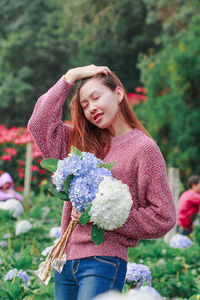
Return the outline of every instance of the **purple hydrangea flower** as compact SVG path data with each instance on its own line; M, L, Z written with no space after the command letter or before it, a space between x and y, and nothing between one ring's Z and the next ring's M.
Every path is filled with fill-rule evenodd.
M5 241L0 241L0 247L4 248L8 246L8 243Z
M77 211L82 212L86 209L89 203L94 200L98 191L98 187L101 181L103 181L104 177L107 176L111 176L111 172L108 170L104 168L94 168L96 169L92 169L83 176L76 176L71 180L71 184L69 190L69 197L73 205Z
M20 278L24 281L25 285L27 285L29 280L29 277L25 271L21 270L17 271L17 269L15 268L11 270L4 276L4 281L11 280L12 280L14 276L16 276Z
M145 283L147 283L148 286L151 286L151 273L150 269L146 266L141 264L132 263L128 263L127 267L126 280L128 283L133 282L135 283L137 288L139 288Z
M171 247L176 248L187 248L191 246L192 244L192 240L189 238L183 235L179 234L175 234L170 240L169 243Z
M17 274L17 276L21 278L25 283L25 285L27 285L29 280L29 277L25 271L21 270L19 270Z
M98 164L102 163L101 159L96 158L92 153L82 152L82 157L74 154L70 154L67 158L58 161L57 168L56 172L53 175L53 183L55 184L58 191L64 191L64 182L67 176L72 174L75 176L82 176L87 173L92 169L96 169Z
M11 280L12 280L15 275L17 271L17 269L15 268L11 270L4 276L4 281Z
M57 191L64 191L64 182L67 176L73 174L74 176L70 183L69 192L69 197L74 207L77 211L82 212L86 209L89 203L95 198L98 191L98 186L105 176L111 176L111 172L104 168L98 168L99 164L103 163L103 161L95 157L95 155L91 153L86 152L82 152L82 156L78 156L74 154L71 154L66 158L62 160L58 161L57 168L56 172L53 175L53 182L56 186Z

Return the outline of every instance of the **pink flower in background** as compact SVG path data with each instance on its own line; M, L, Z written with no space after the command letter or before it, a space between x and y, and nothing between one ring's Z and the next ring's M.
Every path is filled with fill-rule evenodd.
M24 166L24 160L20 160L19 163L20 166Z
M38 191L38 182L43 181L42 177L46 174L45 170L41 170L39 165L42 160L42 155L35 143L32 137L27 128L19 127L14 127L8 128L4 125L0 125L0 159L2 172L9 171L12 176L13 176L17 191L22 192L23 190L23 183L25 175L24 171L26 152L26 144L30 142L32 143L32 153L33 163L32 170L34 177L32 175L31 182L31 188ZM7 169L9 164L9 170Z
M21 178L24 178L24 173L23 172L19 172L18 176Z
M17 152L15 148L9 147L11 148L6 148L5 147L4 152L12 156L16 156L17 154Z
M146 94L147 92L147 90L141 87L136 87L135 90L136 93L141 93Z
M2 160L7 161L11 161L12 160L12 156L8 154L4 154L6 155L2 155L1 158Z
M22 186L18 186L16 189L17 191L22 192L23 191L23 187Z
M33 165L32 167L32 171L37 172L39 170L38 166Z
M130 103L133 105L140 103L141 101L145 101L147 100L147 96L145 95L147 92L147 90L141 87L137 87L134 89L136 93L129 93L128 96Z

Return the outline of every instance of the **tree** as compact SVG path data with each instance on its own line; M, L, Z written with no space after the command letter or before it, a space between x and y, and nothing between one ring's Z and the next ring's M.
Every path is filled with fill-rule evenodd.
M57 21L61 12L61 8L57 2L50 0L23 1L25 0L16 1L10 0L1 2L0 13L1 25L0 44L1 42L0 65L0 77L1 85L0 89L1 109L0 115L1 123L9 125L26 125L30 116L35 102L38 97L62 74L62 60L66 60L66 49L60 36L60 29L57 25Z
M141 70L141 79L148 91L148 101L136 109L138 115L144 119L146 126L157 141L167 161L169 166L179 167L181 171L181 177L185 183L190 174L200 173L200 159L199 155L200 151L200 133L199 129L200 119L200 88L199 84L200 72L200 61L199 57L200 51L200 18L197 14L190 21L188 28L176 42L172 42L164 45L163 49L156 53L142 58L139 65Z
M1 83L0 92L1 122L11 126L26 125L30 116L37 98L51 87L62 74L72 67L89 64L107 65L118 74L127 89L131 90L139 83L139 71L136 67L137 58L139 52L152 46L156 47L152 39L159 34L160 28L156 22L152 25L145 24L146 9L143 1L139 0L134 1L128 0L117 1L83 0L70 0L66 1L44 0L29 1L21 0L17 1L11 0L7 1L3 0L0 5L0 23L1 27L0 40L1 45L0 60L0 79ZM69 118L67 104L65 110L65 118Z

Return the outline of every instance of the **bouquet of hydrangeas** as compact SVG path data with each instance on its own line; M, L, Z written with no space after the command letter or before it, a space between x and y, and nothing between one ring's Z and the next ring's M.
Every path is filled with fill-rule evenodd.
M91 239L97 246L104 241L104 230L113 230L122 226L125 222L129 215L132 204L132 200L128 186L120 181L113 178L110 171L116 163L105 163L101 160L96 158L94 154L80 151L72 145L71 152L66 159L61 160L55 159L46 159L41 162L41 166L47 170L53 173L52 177L53 181L49 187L49 191L55 196L65 201L71 201L72 205L76 210L82 214L78 221L84 226L89 220L91 224ZM68 238L77 223L73 219L64 233L50 252L45 261L41 263L36 273L43 283L48 284L50 277L50 272L51 268L55 268L60 273L67 259L65 253Z

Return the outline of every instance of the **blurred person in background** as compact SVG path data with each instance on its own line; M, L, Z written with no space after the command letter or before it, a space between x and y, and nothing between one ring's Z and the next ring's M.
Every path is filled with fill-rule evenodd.
M15 191L14 188L13 180L10 174L6 172L0 176L0 201L5 201L10 199L14 199L20 201L18 202L22 202L23 200L23 196Z
M188 180L188 185L187 183L188 188L180 197L178 203L178 212L177 227L177 231L178 231L184 235L189 235L193 230L193 224L195 219L196 219L199 212L200 202L200 175L192 175Z

